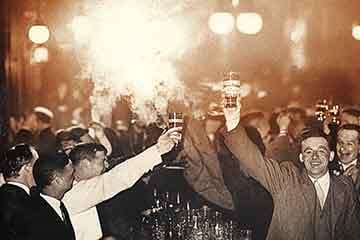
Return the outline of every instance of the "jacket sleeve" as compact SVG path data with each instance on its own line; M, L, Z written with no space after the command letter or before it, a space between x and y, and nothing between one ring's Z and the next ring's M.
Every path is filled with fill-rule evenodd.
M68 208L68 210L71 215L79 213L88 209L103 201L104 201L112 197L118 193L129 188L136 183L137 180L145 173L161 162L161 156L156 147L152 146L143 152L114 167L113 169L101 175L88 180L84 180L74 184L73 188L66 193L63 200Z
M351 240L360 239L360 207L358 199L357 192L355 189L355 187L350 179L349 180L347 185L351 185L352 186L348 189L351 189L348 194L348 198L345 202L349 205L346 207L345 216L344 229L340 229L344 232L340 235L346 236L342 239L347 239Z
M293 161L295 164L298 159L298 154L295 148L291 142L290 141L290 137L288 136L277 136L269 145L266 152L266 157L269 158L276 160L280 163L286 161Z
M296 179L294 166L291 164L281 164L271 159L264 159L264 158L256 146L248 137L244 129L239 123L238 126L230 132L224 133L225 143L228 148L232 153L240 162L240 168L248 174L253 177L263 185L269 192L273 194L277 192L281 189L288 184L290 184L292 180Z
M187 165L184 172L186 180L193 189L207 200L220 206L227 209L233 209L234 207L232 197L225 185L216 151L211 145L206 135L202 122L194 120L191 120L188 125L184 137L184 148L179 157L187 162Z

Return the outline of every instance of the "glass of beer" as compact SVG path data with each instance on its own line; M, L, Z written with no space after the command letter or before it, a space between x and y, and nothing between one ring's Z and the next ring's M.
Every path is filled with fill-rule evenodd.
M169 128L179 127L183 127L184 123L183 114L180 112L170 112L168 115L168 128L171 129ZM177 134L180 138L182 137L182 133L180 132L176 132L173 134Z
M223 79L223 95L224 107L227 108L232 108L237 106L237 98L239 97L240 93L240 86L239 73L235 72L229 72L224 74Z

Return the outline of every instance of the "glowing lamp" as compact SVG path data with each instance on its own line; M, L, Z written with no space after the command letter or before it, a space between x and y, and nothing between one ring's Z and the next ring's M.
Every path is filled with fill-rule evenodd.
M47 26L45 25L35 25L31 26L28 32L28 36L31 41L36 44L42 44L48 41L50 37L50 32Z
M33 62L36 63L43 63L48 61L49 53L48 54L48 49L45 47L36 47L33 52Z
M352 36L355 38L353 39L360 40L360 25L355 25L357 26L353 26L352 31Z
M209 19L209 26L212 32L223 35L223 34L227 34L233 31L235 23L235 21L234 17L231 13L225 12L219 12L212 14Z
M266 97L268 94L266 91L262 90L257 93L257 97L261 99L262 98Z
M237 27L239 31L245 34L253 35L259 33L261 30L263 26L263 22L262 18L259 14L252 12L249 12L245 13L240 13L237 17Z

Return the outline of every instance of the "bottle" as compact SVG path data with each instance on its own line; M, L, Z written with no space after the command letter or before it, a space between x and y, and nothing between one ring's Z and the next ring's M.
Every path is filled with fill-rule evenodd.
M181 206L182 208L181 203L181 197L179 192L176 193L176 198L174 206L174 211L177 212L181 211Z
M202 208L202 222L203 236L203 240L210 240L211 238L211 229L210 212L210 208L208 206L204 205Z
M193 227L190 235L190 239L193 240L203 240L203 233L201 229L199 228L198 223L198 218L197 216L193 216Z
M215 214L214 225L214 235L216 240L224 240L224 225L222 221L220 212L216 211Z

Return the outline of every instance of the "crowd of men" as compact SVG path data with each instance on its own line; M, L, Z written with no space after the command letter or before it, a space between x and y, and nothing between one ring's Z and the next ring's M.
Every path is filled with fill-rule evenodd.
M144 198L144 189L149 187L146 173L169 157L185 162L183 176L190 191L203 202L229 214L243 228L252 230L254 239L286 240L291 239L313 240L360 239L360 185L358 156L360 152L360 114L356 108L344 109L340 116L340 122L329 127L329 122L317 121L314 116L308 116L304 109L297 107L288 108L273 114L269 118L262 112L241 113L241 103L235 107L223 109L223 115L209 115L200 119L189 118L184 128L169 129L165 132L155 125L136 124L130 128L111 129L98 122L91 122L88 127L74 126L54 132L52 122L56 116L48 108L38 107L28 115L21 127L15 128L9 139L9 145L1 162L1 172L5 181L0 188L0 235L2 239L43 239L47 238L88 240L105 238L109 236L119 239L130 239L132 228L117 222L124 221L122 214L135 204L134 199ZM174 151L173 146L181 141L181 148ZM124 201L129 195L133 196L130 201ZM182 130L182 135L174 133Z

